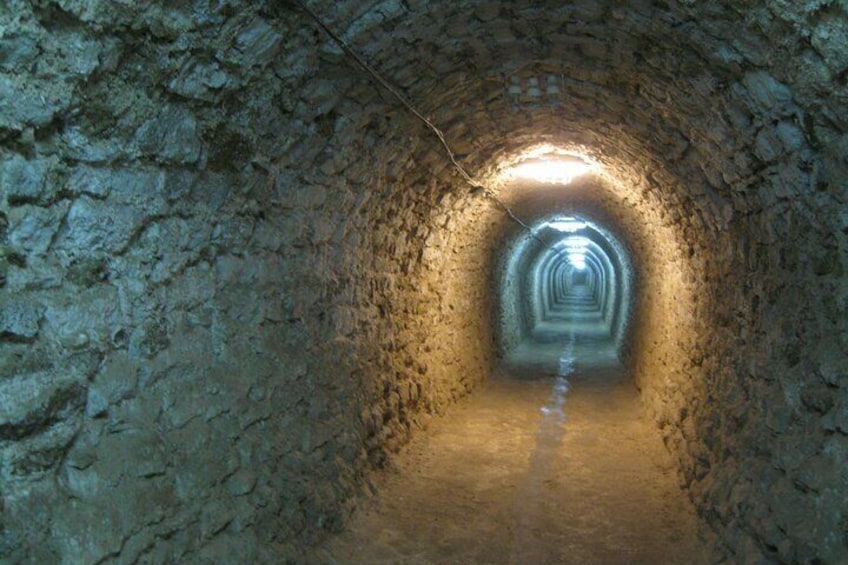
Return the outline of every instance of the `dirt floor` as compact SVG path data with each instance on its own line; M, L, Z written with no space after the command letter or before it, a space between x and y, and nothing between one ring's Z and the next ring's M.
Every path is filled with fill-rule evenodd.
M540 330L534 342L520 346L485 387L420 433L396 460L396 467L377 479L377 496L364 502L345 532L331 539L315 553L309 562L349 564L543 564L552 563L599 564L696 564L709 562L706 544L698 535L699 525L692 508L678 486L673 464L661 441L658 430L643 417L637 393L617 361L610 343L585 328L579 334Z

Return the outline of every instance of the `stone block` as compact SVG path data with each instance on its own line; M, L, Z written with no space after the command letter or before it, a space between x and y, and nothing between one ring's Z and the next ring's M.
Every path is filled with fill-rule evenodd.
M67 72L85 77L91 74L100 64L100 57L103 47L99 41L87 38L77 33L72 33L64 36L63 38L66 51L71 54L67 59Z
M104 199L109 196L113 183L120 182L120 177L117 178L113 171L101 169L85 166L81 166L73 171L68 180L67 185L67 189L71 194L78 195L85 195L95 199Z
M116 351L105 361L102 368L97 374L88 389L88 399L86 403L86 415L93 417L99 416L106 412L110 406L130 397L135 393L138 380L138 372L139 366L137 361L130 358L126 351Z
M69 90L65 92L54 91L45 85L41 84L29 84L4 75L0 75L0 100L3 100L3 112L0 112L0 128L20 131L29 125L39 127L48 124L58 112L66 109L70 104L71 94Z
M68 562L77 563L95 563L104 561L108 556L119 553L125 539L127 524L122 523L120 509L128 502L121 500L117 495L108 502L73 499L51 511L56 523L52 530L53 542L62 549L63 559Z
M780 82L767 72L763 71L754 71L746 74L743 80L743 84L754 109L767 115L784 115L789 113L793 104L792 95L788 87Z
M39 51L36 38L33 34L24 32L10 34L0 39L0 69L10 71L25 67L33 62L38 57Z
M220 89L226 85L229 79L228 74L220 68L217 62L205 62L191 58L185 61L177 75L168 84L170 90L187 98L212 101L215 97L215 91Z
M199 159L201 147L201 140L198 124L194 116L186 109L175 106L167 106L158 115L141 126L136 135L136 140L140 151L145 154L150 155L162 161L180 163L194 163Z
M243 63L248 66L266 64L275 58L281 47L282 37L281 33L265 20L260 18L256 18L241 30L236 38L234 47L240 53Z
M117 160L128 155L128 144L121 139L109 138L93 138L88 136L77 126L69 126L60 133L61 142L65 148L67 157L89 163L105 163Z
M75 201L69 211L67 218L67 230L61 243L63 248L74 254L90 252L117 252L125 246L131 236L142 225L143 217L140 211L127 207L109 204L83 197Z
M842 13L840 17L835 12L825 16L822 20L814 29L810 38L810 42L818 53L824 58L825 63L830 70L835 73L843 72L848 66L848 23Z
M85 401L85 385L83 380L68 376L60 376L48 371L34 374L19 376L0 383L0 440L17 440L43 432L52 425L82 411Z
M776 127L776 134L783 146L784 150L788 152L795 151L801 148L805 141L805 136L801 129L793 123L786 121L780 121Z
M135 427L125 424L128 429L121 429L104 437L98 445L98 452L109 456L98 458L88 470L99 474L105 486L113 487L132 479L148 478L164 474L166 471L168 460L161 438L151 430Z
M46 170L44 162L38 161L29 161L18 155L14 155L0 164L0 194L5 192L9 203L34 202L40 199L45 184Z
M170 453L173 458L173 463L179 470L175 477L175 493L182 500L189 501L196 500L200 497L207 497L227 477L233 474L238 468L237 454L228 449L209 449L210 446L219 446L230 445L231 439L221 431L221 424L213 425L199 418L190 420L183 428L168 433L169 443L178 446L178 450Z
M255 473L247 469L241 469L226 480L226 487L229 493L234 496L243 496L252 492L256 485L257 478Z
M771 128L762 128L758 134L756 140L756 146L755 151L758 158L765 163L770 163L777 159L782 153L782 145L775 131Z
M848 435L848 399L843 398L837 401L835 405L822 417L821 422L822 427L828 431L838 431L844 434Z
M129 241L151 218L163 214L168 207L164 195L164 175L154 172L127 170L110 170L80 169L72 176L71 189L82 192L83 196L75 200L71 206L66 221L67 227L57 245L71 257L81 253L104 252L116 252L124 249ZM110 195L106 200L101 199L104 194Z
M48 208L44 208L28 205L14 207L9 213L9 242L16 251L27 255L31 254L42 255L46 253L50 247L68 208L66 202Z
M31 341L38 335L40 323L44 315L45 310L44 306L36 302L14 299L0 303L0 340L23 341Z

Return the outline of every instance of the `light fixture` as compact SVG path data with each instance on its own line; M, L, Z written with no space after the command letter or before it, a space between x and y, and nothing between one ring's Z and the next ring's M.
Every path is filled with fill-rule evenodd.
M544 223L540 227L547 227L563 233L574 233L588 227L588 223L573 217L564 216Z
M586 269L586 257L585 252L570 252L568 256L569 263L578 271L582 271Z
M593 165L577 157L559 156L551 156L524 160L509 170L509 175L514 178L520 178L550 184L568 184L578 177L590 171Z
M586 256L591 242L588 238L580 236L571 236L561 241L559 247L564 248L567 254L568 262L576 269L581 271L586 269Z

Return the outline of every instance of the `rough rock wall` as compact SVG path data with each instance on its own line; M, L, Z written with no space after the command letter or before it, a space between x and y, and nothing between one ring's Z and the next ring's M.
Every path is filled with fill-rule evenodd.
M846 123L832 114L834 108L845 108L845 88L836 69L844 69L844 47L845 13L834 6L774 4L747 12L730 5L713 23L704 23L716 37L734 44L740 79L711 101L727 122L702 128L716 141L698 140L699 144L728 143L713 155L725 157L704 166L709 186L724 210L711 227L712 236L688 251L698 268L682 272L694 309L677 313L693 317L696 339L680 345L681 357L651 355L651 341L670 341L681 334L672 324L663 334L656 323L647 325L640 350L649 361L643 368L647 397L674 451L680 456L683 478L706 517L719 528L738 559L752 559L761 552L786 562L843 562L848 556L848 536L845 529L848 482L844 472L846 437L838 422L843 412L846 347L837 337L844 334L845 292L844 261L845 158L834 155L845 141ZM730 19L743 16L745 32L734 34ZM670 388L660 380L663 373L678 383ZM684 241L699 241L684 225ZM775 64L770 73L760 69Z
M366 468L402 440L416 414L439 409L470 386L487 354L485 266L507 230L503 218L452 179L429 136L381 97L287 3L193 2L157 5L74 0L13 1L0 5L0 139L2 155L0 352L4 554L39 561L114 556L119 562L145 552L153 558L233 551L245 558L289 555L323 529L338 527ZM632 348L637 381L680 461L683 482L739 560L763 553L786 561L845 560L846 343L845 232L847 17L839 2L622 2L590 0L514 6L496 2L390 2L312 2L345 37L443 126L468 168L482 170L542 138L582 147L604 164L611 177L609 189L581 202L609 220L633 252L641 295ZM550 101L505 95L504 80L561 73L563 97ZM541 195L527 210L561 202ZM110 527L81 531L102 515Z
M533 257L539 253L542 242L538 239L531 236L518 225L513 225L504 236L497 262L498 286L495 290L499 298L497 311L499 332L497 336L499 352L504 355L531 335L533 323L533 304L526 274Z
M323 532L340 528L366 473L405 441L415 420L442 409L480 381L491 364L485 255L469 239L470 222L459 222L427 149L411 160L419 130L340 63L340 54L322 48L303 20L240 3L183 3L169 7L101 2L14 2L0 6L0 87L5 105L0 112L0 417L0 556L13 562L66 563L200 560L278 562L292 559Z

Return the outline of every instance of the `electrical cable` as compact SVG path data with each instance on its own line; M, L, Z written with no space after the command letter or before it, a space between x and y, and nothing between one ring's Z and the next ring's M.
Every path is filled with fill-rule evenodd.
M558 249L550 242L541 238L532 227L518 217L508 205L502 200L488 187L474 178L458 161L443 131L438 127L418 109L386 79L367 62L341 37L336 33L313 11L300 0L290 0L311 19L340 47L342 51L381 86L406 109L425 125L439 140L453 166L472 188L482 190L483 194L505 211L509 218L527 231L530 238L534 239L553 252L559 257L565 254L564 250Z
M550 244L541 240L531 227L525 222L515 215L512 209L505 203L489 188L474 178L458 161L443 131L421 112L413 104L366 61L339 35L329 27L320 16L299 0L291 0L294 4L319 26L338 46L341 50L380 85L406 109L424 124L439 140L453 166L470 187L482 190L485 195L503 209L511 219L529 232L532 237L549 246Z

